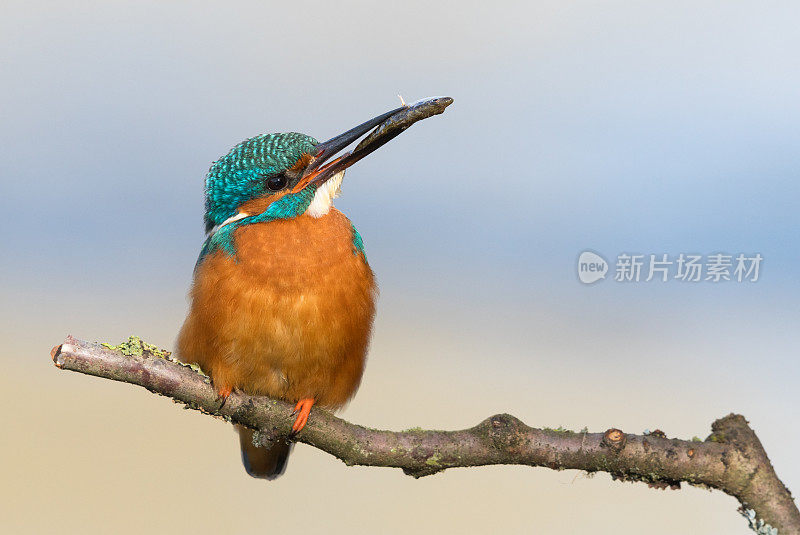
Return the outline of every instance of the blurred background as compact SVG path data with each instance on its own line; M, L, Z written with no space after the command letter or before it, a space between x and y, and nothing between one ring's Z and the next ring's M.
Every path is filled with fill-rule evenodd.
M750 533L731 496L692 488L668 492L576 472L514 467L456 469L417 481L391 469L352 468L308 446L297 446L284 477L273 483L249 479L240 465L237 439L227 424L187 410L136 387L56 370L47 353L69 333L88 340L119 342L132 334L171 349L187 308L186 293L203 236L203 180L210 163L242 139L264 132L301 131L324 140L398 104L397 93L409 100L442 93L456 99L444 115L425 121L348 171L338 205L357 225L382 288L375 332L362 389L342 415L353 422L387 429L468 427L497 412L511 412L530 425L602 431L613 425L631 433L659 427L670 436L706 438L714 418L742 412L761 438L779 475L791 489L800 486L798 406L798 238L800 85L800 10L794 2L702 2L685 2L191 2L4 2L0 19L0 205L5 223L0 311L2 412L0 515L8 533L212 533L256 531L353 533L504 532L614 533ZM575 260L587 248L613 262L619 253L759 253L764 257L758 283L651 283L578 282Z

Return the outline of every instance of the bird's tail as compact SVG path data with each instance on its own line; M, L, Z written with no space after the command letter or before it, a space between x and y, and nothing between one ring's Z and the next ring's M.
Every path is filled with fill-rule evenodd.
M267 447L257 446L253 443L253 430L239 425L235 425L240 437L241 454L243 464L248 474L253 477L271 480L276 478L284 472L289 454L294 443L280 440Z

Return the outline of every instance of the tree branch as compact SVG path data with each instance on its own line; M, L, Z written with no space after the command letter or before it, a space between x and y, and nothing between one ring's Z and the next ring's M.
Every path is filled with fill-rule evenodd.
M596 433L531 428L509 414L494 415L472 428L458 431L431 431L418 429L396 432L372 429L346 422L327 411L315 408L306 426L294 439L320 449L351 465L395 467L414 477L427 476L448 468L508 464L607 472L615 479L641 481L658 488L678 488L681 482L718 489L738 499L752 528L760 533L800 534L800 514L789 491L778 478L758 438L742 416L732 414L713 422L711 435L704 441L669 439L660 431L644 435L627 434L617 429ZM286 438L293 422L291 405L282 401L235 392L222 404L208 378L197 369L178 362L170 354L132 337L128 343L117 346L84 342L70 336L50 354L59 368L138 385L208 414L258 430L257 439L265 443Z

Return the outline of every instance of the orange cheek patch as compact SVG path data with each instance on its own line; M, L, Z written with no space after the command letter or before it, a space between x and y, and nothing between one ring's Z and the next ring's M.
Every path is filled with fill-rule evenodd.
M297 161L288 171L299 172L306 168L313 158L310 154L306 153L300 157Z
M287 189L271 195L261 197L257 197L248 201L247 201L240 206L239 211L250 215L254 215L262 213L268 209L269 205L290 193Z

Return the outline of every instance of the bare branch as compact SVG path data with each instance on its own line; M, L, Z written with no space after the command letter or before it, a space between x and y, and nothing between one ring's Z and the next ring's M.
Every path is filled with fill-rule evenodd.
M800 514L789 491L778 478L758 438L742 416L732 414L713 422L711 435L703 442L672 439L657 431L646 435L627 434L617 428L598 433L532 428L507 413L492 416L472 428L458 431L411 430L396 432L372 429L346 422L327 411L315 408L306 426L295 439L329 453L349 465L396 467L415 477L427 476L449 468L504 464L606 472L619 480L642 481L656 488L678 487L681 482L718 489L737 498L742 506L740 510L758 533L800 534ZM288 435L293 421L291 405L282 401L235 392L222 405L208 378L190 367L170 358L169 353L144 344L115 348L68 337L63 344L53 349L52 356L56 367L142 386L155 393L172 398L202 412L259 430L259 439L265 442L282 439Z

